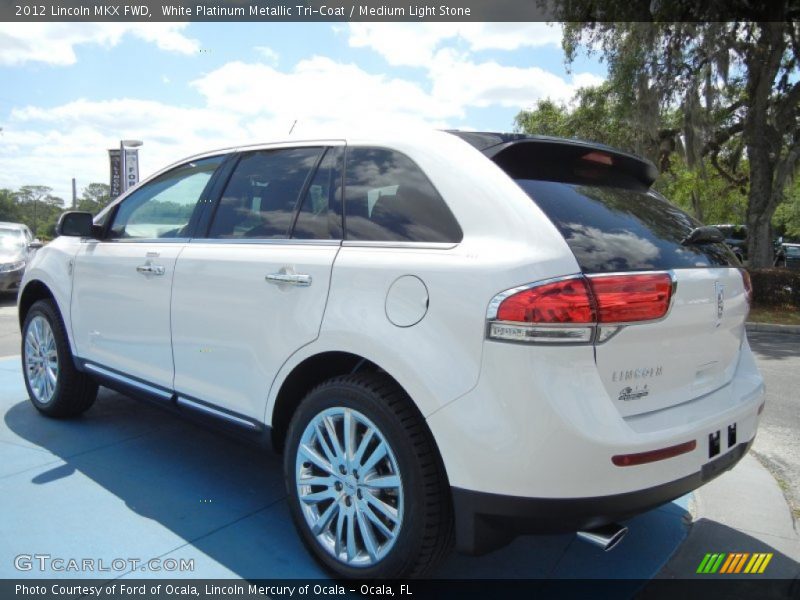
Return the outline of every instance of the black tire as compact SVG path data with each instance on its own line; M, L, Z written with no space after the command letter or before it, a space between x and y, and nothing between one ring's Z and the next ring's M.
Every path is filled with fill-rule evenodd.
M453 519L449 486L443 466L429 430L413 402L395 382L383 374L368 373L336 377L321 384L306 396L293 416L288 430L284 455L285 478L292 517L305 545L324 567L339 577L369 579L398 578L420 576L435 567L448 554L453 538ZM312 532L301 507L297 482L297 464L298 448L308 425L324 410L341 407L355 410L374 424L390 448L397 465L402 483L402 520L393 543L381 559L365 566L355 566L334 556Z
M32 403L37 410L50 417L63 418L73 417L81 414L91 407L97 397L98 385L90 377L76 369L63 322L55 303L51 300L39 300L33 304L27 314L23 325L21 351L23 373L26 387ZM31 380L32 375L28 366L34 354L29 354L27 341L29 334L34 335L30 328L42 323L36 319L44 319L49 327L55 343L55 352L57 360L57 374L55 384L49 399L40 391L35 390Z

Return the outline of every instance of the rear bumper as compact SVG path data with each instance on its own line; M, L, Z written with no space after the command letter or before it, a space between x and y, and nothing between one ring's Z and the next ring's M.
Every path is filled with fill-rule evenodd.
M721 456L702 466L701 470L671 482L636 491L605 496L580 498L531 498L472 491L455 487L451 488L454 506L457 550L465 554L480 555L502 547L521 534L564 533L591 529L631 517L671 501L692 491L736 465L752 445L752 441L737 445Z

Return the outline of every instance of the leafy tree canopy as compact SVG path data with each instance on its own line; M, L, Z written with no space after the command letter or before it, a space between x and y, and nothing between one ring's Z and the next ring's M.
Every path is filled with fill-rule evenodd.
M761 21L724 22L724 13L710 16L706 22L679 22L686 10L700 10L683 2L635 2L612 0L599 4L592 0L571 0L560 5L558 18L565 22L563 46L570 64L581 50L599 54L608 65L607 85L618 105L619 118L636 126L632 149L654 160L663 169L671 152L682 147L685 162L690 169L712 169L731 184L747 189L746 221L750 232L750 261L756 266L766 266L772 262L771 218L786 196L800 157L800 79L797 74L800 57L800 20L789 18L791 0L776 0L762 6ZM729 3L715 5L720 9L732 10Z

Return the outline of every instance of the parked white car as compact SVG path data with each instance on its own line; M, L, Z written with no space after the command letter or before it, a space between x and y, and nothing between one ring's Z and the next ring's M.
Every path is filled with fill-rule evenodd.
M101 384L272 443L284 456L288 500L300 534L315 558L341 577L417 576L437 564L454 540L457 550L477 554L500 547L521 533L574 531L608 548L626 532L617 522L686 494L736 464L751 445L763 406L763 385L745 335L750 281L715 229L704 228L649 188L657 173L651 163L605 146L516 134L432 132L284 142L206 153L170 166L130 191L94 219L86 213L66 213L59 225L60 236L37 254L26 272L19 300L24 378L34 407L49 417L72 417L90 408Z

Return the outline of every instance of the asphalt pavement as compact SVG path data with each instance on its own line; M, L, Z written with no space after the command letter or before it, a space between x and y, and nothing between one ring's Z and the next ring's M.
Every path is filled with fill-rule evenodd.
M17 356L0 360L0 511L4 521L0 533L0 577L67 578L77 574L49 568L20 572L16 565L17 556L38 553L60 558L95 559L110 565L116 559L194 561L191 571L163 573L123 567L119 572L82 572L83 577L104 579L150 577L244 579L323 578L327 576L305 550L294 529L287 506L280 458L197 426L163 410L103 389L95 405L78 420L53 420L38 414L26 397ZM611 553L578 540L575 535L523 536L502 550L478 558L452 554L434 575L446 579L549 579L598 578L644 580L654 577L686 537L689 522L688 495L626 522L630 532Z
M800 335L791 335L762 332L749 332L748 338L757 358L759 368L766 381L766 403L756 440L751 450L776 478L790 501L796 517L800 519Z
M20 352L20 335L17 317L16 298L16 294L0 294L0 357L19 354Z
M126 557L195 558L195 569L178 577L321 577L325 575L303 549L288 516L279 460L124 396L103 390L97 403L81 420L55 421L40 417L27 401L19 366L19 336L14 297L0 298L0 502L0 513L6 516L0 536L0 577L19 576L12 559L23 551L73 555L75 547L91 556L112 559L124 548ZM615 550L607 554L570 536L523 537L496 553L476 558L453 555L435 575L446 578L629 578L636 579L692 577L706 552L773 552L769 576L783 579L765 598L800 598L800 543L786 496L796 509L800 498L800 393L800 336L753 331L748 337L766 381L767 401L759 433L751 453L735 468L691 495L627 522L631 532ZM65 577L64 573L42 572L36 576ZM114 577L142 576L130 570ZM777 476L777 482L762 466L762 462Z

